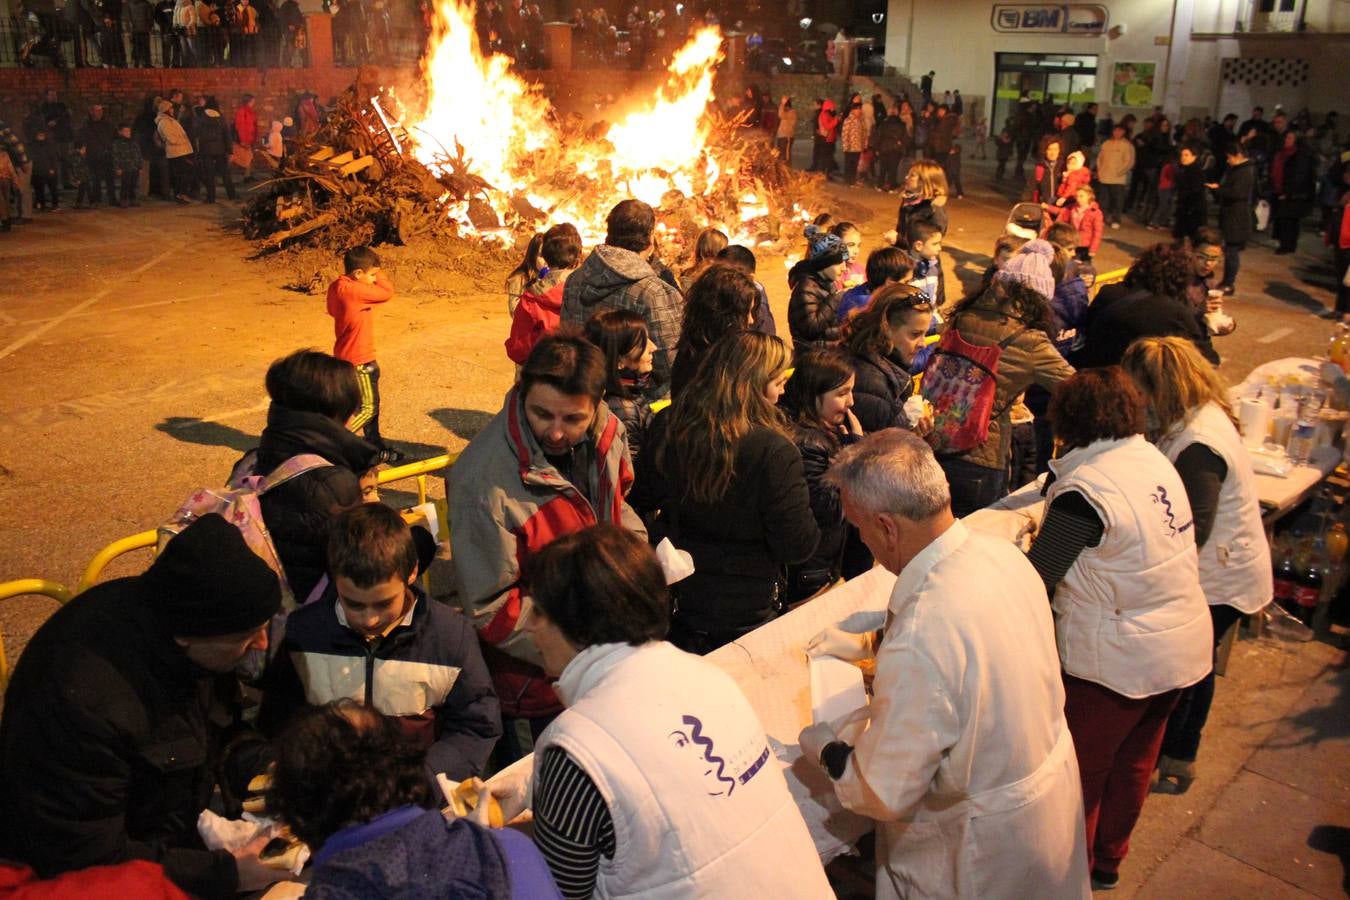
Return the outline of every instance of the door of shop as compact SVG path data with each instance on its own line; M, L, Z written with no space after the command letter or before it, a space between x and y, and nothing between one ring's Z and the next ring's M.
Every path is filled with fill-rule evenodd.
M1095 99L1095 80L1097 68L1097 55L996 53L994 107L990 122L991 132L996 134L1016 112L1018 99L1024 90L1031 99L1058 105L1069 104L1076 110Z

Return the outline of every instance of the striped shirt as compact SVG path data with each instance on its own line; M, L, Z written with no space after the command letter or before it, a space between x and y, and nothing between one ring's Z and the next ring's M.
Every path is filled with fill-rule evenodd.
M533 792L534 837L563 896L569 900L583 900L593 895L601 855L612 860L615 853L615 837L612 817L604 798L589 776L560 747L552 746L544 751L537 767Z

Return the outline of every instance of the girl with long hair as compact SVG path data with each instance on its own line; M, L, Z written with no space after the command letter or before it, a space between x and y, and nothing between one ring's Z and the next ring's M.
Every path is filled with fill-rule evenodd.
M946 207L949 189L946 174L939 163L930 159L919 159L910 168L905 178L896 226L897 244L902 246L910 221L921 219L933 222L945 236L948 229L948 217Z
M1213 628L1214 652L1227 631L1244 615L1256 612L1268 603L1273 593L1271 555L1264 532L1251 461L1237 430L1234 411L1223 380L1189 340L1178 337L1148 337L1134 342L1126 351L1121 365L1142 393L1150 411L1147 437L1174 464L1191 506L1200 577ZM1160 778L1158 789L1176 794L1186 791L1197 774L1196 763L1202 733L1213 699L1215 680L1212 668L1201 681L1183 690L1167 724L1157 765Z
M750 328L758 301L758 292L753 278L725 262L709 266L690 286L687 292L680 338L671 372L671 398L683 390L709 348L721 338Z
M607 375L604 400L611 411L625 426L631 460L636 464L652 415L647 393L650 385L655 345L650 339L646 321L640 313L630 310L612 308L600 311L590 318L585 325L585 338L601 349L605 356Z
M865 434L896 426L924 431L924 419L911 420L904 411L905 403L913 392L913 380L908 371L915 357L922 348L934 315L934 305L923 292L909 284L893 283L882 287L872 298L868 306L848 321L845 336L847 359L856 378L853 392L856 416Z
M522 261L507 275L505 283L508 300L508 315L514 316L515 310L525 286L537 279L546 266L542 257L542 250L544 239L544 232L538 232L531 237L524 252Z
M838 490L823 480L834 458L843 447L860 439L864 430L853 413L855 376L847 357L838 350L810 351L799 359L780 403L789 417L792 435L801 456L810 498L811 509L821 533L818 547L805 562L788 566L787 603L792 604L807 599L833 584L842 574L847 578L871 566L871 557L856 536L850 541L851 530L843 515ZM848 562L860 556L864 558L858 566L846 567L846 549L851 546L862 553L850 553Z
M671 587L677 603L669 639L688 652L705 653L736 639L773 618L783 606L783 566L803 562L815 548L819 538L800 457L777 402L783 392L791 357L786 344L776 337L748 331L728 336L712 346L684 389L654 421L647 451L640 457L630 502L650 520L653 541L665 537L692 555L696 572Z
M729 245L729 239L723 231L709 227L700 232L695 244L694 255L690 266L683 270L680 276L680 288L687 292L693 283L716 259L718 254Z

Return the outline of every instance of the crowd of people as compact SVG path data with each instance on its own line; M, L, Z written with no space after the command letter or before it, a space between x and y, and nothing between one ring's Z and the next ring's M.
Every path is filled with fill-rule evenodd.
M1340 281L1350 265L1350 231L1341 226L1350 184L1350 142L1341 136L1335 111L1316 124L1306 110L1292 116L1278 108L1268 121L1258 106L1243 123L1234 113L1220 119L1192 118L1176 129L1160 110L1141 120L1131 113L1117 121L1090 102L1077 112L1023 95L998 134L991 134L985 118L967 124L960 91L934 95L931 74L924 76L920 97L850 94L840 102L817 98L809 115L796 109L792 96L781 97L776 108L768 108L756 87L733 101L733 111L747 111L746 124L759 125L771 134L780 157L792 164L795 141L808 128L812 147L810 170L883 191L913 193L900 174L924 158L938 164L954 197L963 197L962 168L963 144L982 159L989 139L995 146L995 186L1025 181L1024 200L1043 205L1047 225L1066 221L1080 233L1079 255L1085 263L1096 254L1106 229L1118 229L1127 213L1151 230L1170 231L1176 240L1193 238L1215 208L1224 250L1224 268L1219 288L1233 294L1242 252L1256 230L1270 229L1280 255L1294 253L1310 216L1331 254ZM1350 311L1350 290L1341 285L1334 316Z
M25 66L34 66L42 58L59 69L67 66L117 68L249 66L262 68L304 66L308 47L305 19L298 0L72 0L60 8L36 2L22 2L16 18L20 28L19 60Z
M245 94L235 110L223 110L214 95L188 95L174 88L146 99L133 119L116 121L99 102L90 106L86 114L79 118L52 88L33 106L20 125L21 134L0 120L0 230L9 231L12 223L31 223L34 212L53 212L64 208L129 207L148 197L185 204L201 199L214 204L219 185L231 201L237 198L235 178L251 181L253 174L277 170L293 142L317 131L325 116L313 92L301 92L296 99L293 114L267 124L259 119L254 96Z
M211 898L264 887L287 876L260 858L261 842L208 851L196 825L208 805L234 819L263 774L267 810L314 851L310 891L357 897L415 882L444 897L469 884L485 896L723 896L753 883L777 897L829 897L829 885L765 731L737 685L703 657L878 564L898 576L886 615L816 635L807 653L876 661L870 725L855 739L817 722L797 738L807 763L823 768L843 806L879 822L877 896L995 894L1013 884L1054 897L1114 886L1149 790L1183 792L1196 776L1218 638L1239 618L1270 601L1271 566L1248 461L1219 375L1208 313L1227 253L1226 237L1207 227L1148 248L1089 305L1094 240L1082 218L1049 216L1050 193L1011 219L981 283L949 302L940 264L950 169L924 157L904 172L896 228L870 249L857 225L822 213L805 231L802 258L789 270L788 342L779 336L753 250L707 228L678 274L655 254L656 211L630 199L610 210L604 242L589 249L569 223L536 235L508 280L505 350L518 372L501 408L461 453L445 479L456 610L423 590L436 539L378 500L377 467L403 458L381 433L376 313L397 307L395 287L371 247L350 249L327 295L334 350L292 352L267 370L267 426L229 483L256 501L260 523L214 513L187 516L146 573L94 586L43 624L16 665L0 723L0 856L66 888L122 877ZM1046 513L1028 553L961 521L1045 473ZM157 105L172 189L192 189L168 148L188 130L172 95ZM472 781L534 752L531 790ZM443 785L467 782L478 802L469 816L445 818ZM498 826L531 807L534 840Z
M1333 253L1338 275L1344 276L1350 248L1341 228L1350 178L1350 145L1340 135L1334 110L1318 125L1305 110L1293 116L1278 108L1268 121L1262 108L1255 107L1246 121L1231 113L1219 120L1192 118L1176 129L1160 110L1143 119L1099 117L1097 103L1088 104L1077 115L1065 108L1044 107L1024 95L1016 112L996 138L996 180L1002 180L1016 150L1014 178L1027 180L1025 199L1043 204L1048 216L1071 221L1082 230L1086 220L1096 241L1104 228L1119 229L1125 215L1132 214L1150 230L1170 231L1175 239L1191 238L1209 222L1210 210L1217 207L1217 222L1224 246L1224 267L1220 287L1227 294L1233 294L1242 251L1256 228L1270 228L1279 255L1295 253L1307 219L1316 216L1315 227ZM1349 311L1342 288L1335 313ZM1024 173L1029 157L1033 167Z

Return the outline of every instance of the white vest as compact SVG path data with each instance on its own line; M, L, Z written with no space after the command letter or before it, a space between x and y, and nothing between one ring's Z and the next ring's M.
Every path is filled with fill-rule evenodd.
M756 715L734 680L714 665L660 641L634 648L623 643L588 647L565 668L556 687L567 708L541 735L534 758L551 745L564 749L595 783L611 812L617 852L612 860L600 858L595 897L677 898L755 896L811 899L833 897L811 838Z
M1209 403L1196 410L1181 427L1161 439L1157 446L1174 463L1180 454L1191 445L1199 443L1216 453L1227 465L1227 475L1222 483L1215 519L1208 541L1199 550L1199 570L1201 584L1209 605L1227 604L1249 614L1257 611L1270 602L1273 594L1272 559L1261 516L1251 460L1233 424L1219 406Z
M1097 441L1049 463L1057 478L1047 493L1047 509L1058 494L1073 489L1085 497L1105 523L1101 545L1084 549L1055 591L1053 606L1061 665L1067 673L1102 685L1129 698L1143 698L1196 683L1211 670L1213 641L1211 620L1199 578L1191 508L1179 476L1167 458L1139 434L1126 439Z

